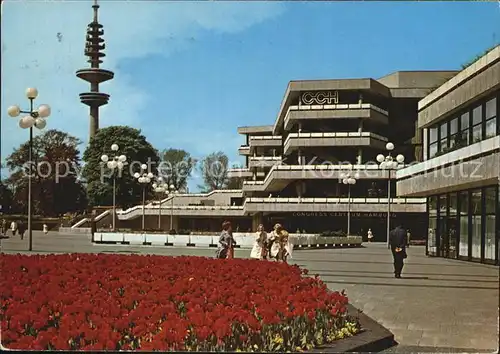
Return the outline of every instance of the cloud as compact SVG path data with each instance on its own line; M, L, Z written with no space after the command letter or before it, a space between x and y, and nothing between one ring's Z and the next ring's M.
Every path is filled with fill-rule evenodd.
M28 139L28 133L18 128L18 121L9 117L5 112L8 106L19 103L24 109L28 103L23 93L27 87L36 87L40 91L36 104L47 103L52 106L52 115L48 121L48 127L63 130L87 142L89 125L88 108L80 103L78 94L89 90L88 83L75 78L75 71L89 66L83 54L86 26L92 19L91 1L53 1L49 2L31 1L10 1L2 3L2 34L1 147L2 161L16 147ZM100 91L111 94L110 104L101 108L100 122L101 126L126 124L139 127L141 120L138 113L148 105L148 93L145 88L134 85L133 75L120 71L120 62L125 59L136 59L152 55L168 56L178 51L190 49L191 39L204 31L213 31L223 33L236 33L281 14L284 9L281 3L263 2L249 3L223 2L186 3L166 2L100 1L99 20L104 26L104 37L106 41L106 56L101 67L115 71L115 79L101 85ZM194 151L204 151L204 146L198 145ZM34 26L27 18L36 18Z

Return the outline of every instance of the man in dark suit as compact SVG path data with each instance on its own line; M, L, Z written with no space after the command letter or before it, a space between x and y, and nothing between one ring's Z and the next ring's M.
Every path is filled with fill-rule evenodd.
M390 233L390 245L393 256L394 264L394 273L396 278L401 278L401 274L404 264L404 260L407 256L406 251L406 242L407 238L406 231L401 224L394 229Z

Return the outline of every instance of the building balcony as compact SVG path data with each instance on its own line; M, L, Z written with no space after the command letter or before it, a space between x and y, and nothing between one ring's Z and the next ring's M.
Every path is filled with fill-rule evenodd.
M284 143L284 154L288 154L300 148L317 147L331 147L335 146L348 147L370 147L376 149L384 150L388 140L386 138L374 133L366 132L334 132L332 133L290 133Z
M280 165L282 162L282 157L280 156L253 156L249 158L248 166L250 169L257 168L270 168L276 165Z
M268 125L264 126L246 126L238 127L237 130L239 134L243 134L247 135L252 134L272 134L273 130L273 126L271 125Z
M251 155L250 148L250 146L242 145L244 146L240 146L238 150L240 155L248 156Z
M282 137L280 136L251 136L249 140L249 142L250 152L253 153L253 150L257 147L281 147L282 145Z
M396 171L392 171L382 170L378 164L355 165L340 164L336 165L277 165L271 168L263 181L245 181L242 189L246 192L277 192L281 190L291 183L297 180L318 179L335 179L340 180L342 173L349 172L359 173L359 179L381 179L396 178Z
M402 169L396 173L397 183L397 192L399 196L426 196L472 188L480 187L497 183L500 175L500 136L496 136L491 138L468 146Z
M360 104L344 104L322 105L297 105L289 106L284 121L284 129L287 131L291 129L295 125L301 121L308 120L337 119L347 119L351 118L356 119L368 119L383 124L388 124L388 112L374 105L367 103Z
M349 198L246 198L244 206L245 213L264 212L274 213L279 212L347 212L349 208ZM376 213L383 212L387 212L388 198L350 198L350 212L371 212ZM390 211L396 213L425 213L427 207L426 198L391 198L391 204Z
M228 175L227 173L228 178L253 178L254 174L255 173L248 168L231 168L233 169L228 169ZM257 171L259 172L255 172L256 177L259 178L264 178L266 174L264 173L266 172Z

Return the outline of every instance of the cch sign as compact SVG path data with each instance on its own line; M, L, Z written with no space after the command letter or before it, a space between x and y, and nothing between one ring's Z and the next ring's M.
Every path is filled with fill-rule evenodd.
M301 95L301 103L307 105L313 105L338 104L339 98L338 91L317 91L315 92L306 92Z

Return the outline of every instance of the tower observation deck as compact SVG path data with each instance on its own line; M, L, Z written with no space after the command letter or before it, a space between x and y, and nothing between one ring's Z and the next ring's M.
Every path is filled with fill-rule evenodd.
M104 33L103 25L98 22L98 12L99 6L96 0L92 7L94 12L93 21L88 25L86 35L85 54L88 58L87 62L91 64L89 68L81 69L76 72L76 76L81 79L90 83L90 92L80 93L79 96L82 103L89 106L90 114L90 120L89 137L92 138L97 132L99 128L99 107L107 104L111 95L105 93L99 92L99 84L109 80L113 79L114 75L112 71L106 70L99 67L102 62L102 58L106 55L102 52L105 48L104 40L102 37Z

